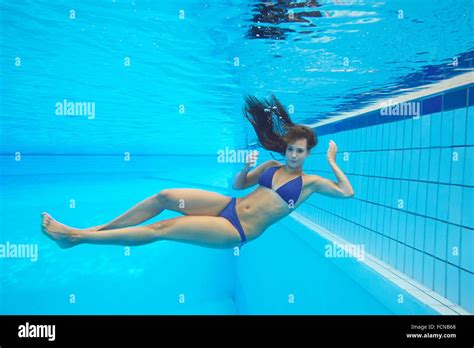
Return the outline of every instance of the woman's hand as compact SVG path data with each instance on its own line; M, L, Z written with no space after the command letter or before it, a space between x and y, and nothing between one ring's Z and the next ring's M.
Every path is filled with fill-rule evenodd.
M250 151L250 154L246 157L246 161L245 168L249 169L254 166L256 165L258 159L259 153L257 150L253 150L255 151Z
M336 161L337 147L336 143L332 140L329 141L329 146L327 152L327 159L330 164L335 162Z

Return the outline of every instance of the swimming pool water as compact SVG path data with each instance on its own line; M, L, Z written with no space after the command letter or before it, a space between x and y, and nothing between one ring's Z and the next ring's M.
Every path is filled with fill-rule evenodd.
M111 0L100 2L89 1L41 2L24 1L0 3L0 82L0 245L21 244L37 246L37 259L8 257L0 258L0 314L434 314L438 312L354 258L327 258L322 251L330 242L318 234L324 228L355 243L366 245L366 251L441 295L449 303L473 311L472 219L466 212L472 201L473 86L452 91L447 86L434 94L421 118L389 119L368 113L342 122L335 117L447 80L472 75L473 62L472 1L321 1L302 4L282 2L270 11L267 2L241 0L164 2ZM325 164L325 145L332 138L341 146L338 162L354 183L356 198L342 201L316 196L301 207L301 217L286 217L240 251L208 249L174 242L161 242L139 247L83 246L63 251L40 232L40 212L47 211L63 223L82 228L105 223L148 196L166 188L195 187L233 196L247 193L231 191L232 178L243 164L217 161L218 150L252 147L256 136L241 112L244 92L264 97L274 92L290 109L293 121L314 125L321 141L304 171L331 177ZM88 104L83 114L69 115L60 108L68 102ZM166 211L153 220L178 216ZM302 217L321 227L308 228ZM403 198L406 210L396 206ZM456 246L461 254L449 254ZM262 150L262 160L271 158ZM341 160L349 152L350 161Z

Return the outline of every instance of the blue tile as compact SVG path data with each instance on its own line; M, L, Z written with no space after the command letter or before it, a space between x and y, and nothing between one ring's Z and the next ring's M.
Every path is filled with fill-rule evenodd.
M453 145L465 145L466 143L466 126L467 108L462 108L454 111L453 128Z
M453 128L454 111L443 111L442 118L442 129L441 146L452 146Z
M381 175L382 171L382 167L387 164L382 161L382 152L378 151L376 154L377 167L376 171L376 175Z
M385 224L384 226L385 215L384 213L385 211L383 207L378 207L376 231L382 234L385 234Z
M405 249L404 271L409 277L412 277L413 275L413 249L408 247L408 248Z
M367 127L369 128L365 128L366 133L365 140L365 148L366 150L370 150L372 149L373 133L373 127Z
M450 181L450 172L452 157L452 149L450 148L442 148L441 150L440 159L439 180L439 182L445 183L449 183Z
M426 219L425 232L425 236L424 251L430 255L434 255L435 243L436 224L435 220L431 219L427 218L429 219Z
M461 237L460 257L461 267L470 271L470 272L474 272L474 254L473 250L474 242L474 231L470 230L466 228L461 228Z
M417 213L425 216L427 204L427 183L420 182L418 183L417 202Z
M430 289L433 289L434 285L433 283L434 281L434 258L431 256L424 254L423 271L423 284Z
M387 171L388 175L391 176L393 175L395 162L395 151L391 150L389 152L388 150Z
M417 180L419 177L419 172L420 154L420 150L418 149L411 151L412 156L411 157L411 162L412 166L410 172L410 179L415 180Z
M367 128L363 127L365 128L360 129L360 149L365 150L366 150L366 148Z
M420 151L420 161L419 168L420 166L419 175L419 180L423 180L424 181L428 180L428 174L430 155L430 149L423 149L421 150Z
M474 186L474 148L472 147L466 147L465 150L465 155L464 176L464 183L465 185Z
M405 241L407 245L412 247L414 246L415 232L415 216L412 214L407 214L406 219L406 234Z
M470 106L474 105L474 87L470 87L469 90L469 96L468 105Z
M397 235L396 239L403 243L406 243L406 230L407 222L406 224L407 217L407 213L403 212L399 212L398 217L398 228Z
M399 271L403 272L404 270L405 252L406 247L405 245L401 243L397 243L396 267Z
M364 227L369 228L371 216L372 209L373 205L372 204L368 204L364 207L366 208L364 216L365 220L362 221L364 221L363 224Z
M371 112L366 115L366 126L371 126L375 125L379 123L379 116L378 112Z
M379 178L374 178L373 181L373 190L371 193L371 201L374 202L378 203L379 199L380 191L381 179Z
M396 258L397 246L398 243L396 241L392 240L390 240L389 243L389 258L388 262L392 267L396 267L396 262L397 262Z
M355 128L359 128L364 127L366 126L367 118L366 114L362 115L361 115L354 118Z
M376 140L376 149L381 150L383 147L383 129L385 125L383 124L376 126L377 129L376 136L375 142Z
M463 147L457 147L453 149L451 165L451 183L453 184L457 184L462 185L463 183L464 166L465 154L465 148Z
M446 296L446 263L442 261L435 259L434 280L434 291L441 295L442 296Z
M389 253L390 240L386 237L382 237L382 260L387 263L389 263L390 256Z
M391 205L393 201L392 196L393 198L393 180L385 180L385 192L383 196L385 197L384 203L386 206L390 206Z
M448 226L447 249L447 261L454 264L458 266L460 265L460 232L461 230L459 226L449 225Z
M393 177L396 178L401 178L402 170L403 159L404 151L398 150L399 151L395 151L394 169L393 173Z
M423 253L419 251L415 250L414 249L413 274L413 278L419 282L422 283L423 279Z
M396 137L396 142L395 147L399 149L403 148L404 146L404 129L405 121L399 121L394 123L396 127L397 130L396 131L397 136Z
M411 157L412 151L410 150L404 150L403 153L403 161L401 164L402 169L401 174L401 178L405 179L409 179L410 178L411 170L414 166L411 162Z
M447 264L447 298L453 302L457 304L459 304L459 273L460 271L458 267Z
M394 208L398 209L402 208L399 205L399 199L402 199L400 195L400 181L398 180L393 180L393 185L392 196L391 194L392 199L390 203L390 206Z
M390 149L392 149L396 148L397 140L397 128L396 123L393 122L388 124L389 134L389 143L388 145Z
M430 121L431 121L430 116L426 116L421 118L421 147L429 147L430 145L430 136L431 138L430 129L431 124Z
M380 258L380 252L378 248L377 247L378 243L380 243L379 238L379 234L377 233L372 231L370 234L370 239L369 241L371 249L371 254L377 257L378 258ZM375 225L374 228L375 230Z
M466 139L466 145L474 145L474 106L471 106L467 108L467 113L466 118L467 116L466 125L467 136Z
M425 228L424 224L426 219L420 216L416 216L415 219L415 231L414 229L415 236L414 247L419 250L423 250L424 246L424 233Z
M412 122L412 148L419 148L421 145L421 118L417 119L413 119Z
M449 207L449 214L448 218L449 222L456 224L461 224L461 217L462 195L462 187L460 186L450 186ZM471 211L472 213L472 208Z
M408 201L407 199L406 206L408 211L411 212L416 212L417 198L417 182L413 181L412 180L409 184Z
M435 113L429 116L431 118L430 131L430 143L432 147L435 146L440 146L441 142L442 133L441 124L442 119L442 115L439 111L439 113Z
M389 127L387 123L386 123L382 125L382 131L381 148L384 149L388 149L389 145Z
M474 292L474 275L467 272L461 270L460 275L460 305L464 308L468 310L469 312L474 313L474 296L472 295Z
M462 200L463 200L462 209L462 225L470 228L474 228L474 215L472 211L473 211L474 201L474 189L469 187L463 187L462 189L463 193Z
M430 217L435 218L437 217L437 208L438 188L438 184L428 184L427 191L427 200L426 215Z
M436 235L435 242L435 256L443 260L446 260L447 236L447 225L448 224L437 221L436 224L435 237Z
M437 96L425 99L422 102L422 115L432 114L433 113L438 112L442 110L442 95Z
M439 174L439 170L440 156L441 150L438 148L434 148L430 149L430 158L429 163L428 180L430 181L434 181L434 182L438 181Z
M399 212L395 210L391 209L390 220L389 236L394 239L398 238L397 237L398 231L398 220Z
M412 127L413 122L411 119L403 122L405 123L404 130L404 147L407 148L411 148L412 146L412 139L413 125Z
M464 88L459 90L451 92L448 92L444 94L443 103L443 110L451 110L456 109L467 106L467 90L468 89Z
M449 186L447 185L438 185L438 190L437 211L437 218L441 220L445 221L448 219L449 199Z

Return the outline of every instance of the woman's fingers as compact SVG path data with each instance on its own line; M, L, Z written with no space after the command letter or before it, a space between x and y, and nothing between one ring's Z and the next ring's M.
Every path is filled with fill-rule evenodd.
M258 159L259 152L257 151L251 151L249 155L247 157L247 162L250 166L254 166L256 163Z

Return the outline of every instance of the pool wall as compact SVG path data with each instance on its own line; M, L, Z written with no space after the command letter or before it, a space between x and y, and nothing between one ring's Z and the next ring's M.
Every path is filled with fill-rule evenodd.
M366 251L467 310L474 313L473 285L474 259L473 253L474 237L473 197L474 121L474 88L472 84L409 101L420 105L421 115L396 115L385 106L383 113L393 115L383 115L379 110L316 127L315 131L319 138L319 145L305 164L310 171L331 179L336 179L326 161L326 151L329 140L334 140L338 146L338 163L353 185L356 194L352 199L340 200L318 195L312 196L298 209L298 213L352 243L364 245Z

